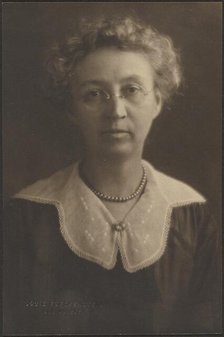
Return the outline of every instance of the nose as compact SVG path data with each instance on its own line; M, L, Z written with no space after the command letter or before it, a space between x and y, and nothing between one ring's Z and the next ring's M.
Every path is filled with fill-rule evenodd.
M126 118L127 114L125 103L121 96L117 95L111 95L109 101L107 105L107 116L108 118L121 119Z

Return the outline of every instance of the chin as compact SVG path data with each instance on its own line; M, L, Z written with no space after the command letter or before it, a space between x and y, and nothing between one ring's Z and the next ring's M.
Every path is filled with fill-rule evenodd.
M109 158L111 158L114 160L119 160L124 159L125 161L129 157L133 156L136 151L134 150L133 146L130 146L130 144L125 144L113 146L107 146L109 145L104 143L101 146L98 150L99 155L102 156Z
M86 147L87 151L91 157L105 158L115 160L127 160L127 159L135 156L139 156L139 153L142 153L143 144L140 144L140 142L132 141L113 141L109 140L105 138L105 139L99 141L93 144L93 143Z

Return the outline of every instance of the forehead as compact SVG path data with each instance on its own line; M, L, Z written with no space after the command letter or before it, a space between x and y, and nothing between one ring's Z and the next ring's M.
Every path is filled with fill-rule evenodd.
M114 84L131 79L135 79L143 82L144 83L149 83L153 82L153 69L151 65L148 57L144 54L140 52L134 51L121 50L114 48L103 48L95 51L88 55L77 65L75 73L76 73L75 79L79 85L83 85L90 82L98 82L112 83Z

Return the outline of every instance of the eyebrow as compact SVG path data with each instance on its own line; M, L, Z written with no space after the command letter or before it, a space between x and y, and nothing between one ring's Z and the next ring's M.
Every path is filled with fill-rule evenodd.
M82 82L80 85L80 87L83 87L87 85L105 85L106 83L106 81L100 80L89 80Z
M104 85L108 84L107 80L103 80L99 79L91 80L92 79L85 81L80 84L80 87L83 87L89 85ZM132 75L127 77L126 77L122 79L121 78L121 83L124 83L130 81L136 81L141 83L142 84L143 84L143 80L142 77L141 77L137 75Z

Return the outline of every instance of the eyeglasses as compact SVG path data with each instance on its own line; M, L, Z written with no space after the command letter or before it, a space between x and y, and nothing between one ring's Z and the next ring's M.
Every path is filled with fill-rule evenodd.
M148 91L144 88L142 86L134 85L128 85L122 88L121 89L121 93L119 94L112 94L103 89L95 88L86 89L80 96L80 100L86 104L88 106L93 108L96 107L100 107L107 104L107 102L111 100L112 97L116 97L120 98L124 100L128 103L132 105L138 106L142 104L144 101L146 96L154 90L152 89Z

